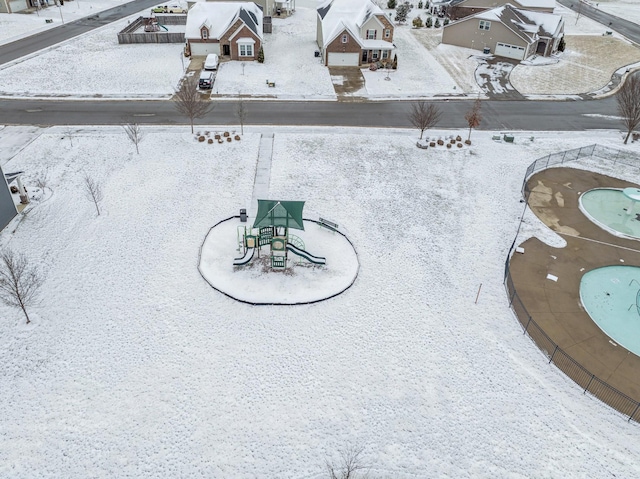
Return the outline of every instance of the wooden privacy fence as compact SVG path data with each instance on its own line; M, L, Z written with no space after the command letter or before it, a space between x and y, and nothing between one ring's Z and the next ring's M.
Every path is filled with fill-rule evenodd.
M153 32L144 32L143 28L147 19L148 18L140 17L128 25L117 34L119 44L161 43L185 43L185 32L167 32L163 31ZM179 25L186 24L186 16L180 15L171 16L168 15L156 16L159 25ZM175 17L183 17L181 18L173 18Z

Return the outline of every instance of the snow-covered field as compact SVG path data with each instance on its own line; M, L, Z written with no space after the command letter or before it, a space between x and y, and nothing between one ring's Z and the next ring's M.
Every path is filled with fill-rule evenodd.
M540 477L639 477L638 427L587 395L546 361L509 312L502 281L504 262L522 211L519 193L526 166L539 156L596 142L620 148L619 133L516 133L516 144L492 142L490 132L473 132L473 147L464 151L418 150L415 131L346 129L249 128L242 141L224 145L199 143L183 128L148 128L138 156L121 129L86 128L68 134L66 128L49 129L6 164L5 171L24 170L27 188L46 176L53 195L37 204L17 228L14 222L0 234L0 245L22 252L46 273L41 305L32 311L33 323L27 327L19 312L0 304L0 477L171 477L320 479L325 476L325 460L352 444L361 444L373 479ZM275 131L270 193L273 199L307 200L307 208L342 225L359 252L360 273L352 289L332 300L304 307L248 307L216 293L197 272L198 250L210 226L246 206L251 194L260 133ZM100 217L81 192L84 172L103 184L105 196ZM527 219L529 231L547 232L535 219Z
M0 69L0 93L20 96L77 97L109 96L114 97L159 97L172 95L183 73L183 44L140 44L118 45L117 33L125 27L130 20L139 16L137 14L45 50L41 53L31 56Z
M52 6L34 13L29 14L21 13L10 14L0 13L0 44L8 43L17 39L56 27L68 22L92 15L128 2L129 0L74 0L65 2L65 5L60 7ZM46 23L44 19L51 19L53 23Z

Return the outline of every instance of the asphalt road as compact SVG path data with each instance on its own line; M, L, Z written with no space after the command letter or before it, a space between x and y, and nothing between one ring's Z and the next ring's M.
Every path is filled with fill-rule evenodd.
M0 124L37 125L114 125L128 123L163 125L188 124L188 120L178 115L171 101L57 101L19 99L13 100L0 100ZM249 101L244 104L248 112L245 124L260 125L279 125L373 127L410 127L408 116L410 102L396 101L378 102L310 102L274 101ZM615 98L611 97L602 100L557 102L553 101L482 101L482 130L509 130L572 131L619 128L620 122L609 117L617 115ZM440 101L436 102L444 114L437 126L443 128L465 128L464 115L472 105L469 101ZM236 113L237 103L232 101L215 102L215 108L205 117L195 123L204 125L233 125L238 123Z
M557 2L577 12L584 16L603 24L605 30L609 29L614 30L640 46L640 25L636 24L615 16L605 13L597 8L578 0L557 0ZM635 6L629 6L629 8L640 8L640 4Z
M133 14L145 9L150 8L158 4L160 0L136 0L136 1L121 5L105 11L97 13L93 16L76 20L28 37L0 46L0 65L41 50L45 47L56 44ZM43 24L46 17L60 17L58 7L50 7L41 15ZM61 6L62 12L64 18L64 6Z

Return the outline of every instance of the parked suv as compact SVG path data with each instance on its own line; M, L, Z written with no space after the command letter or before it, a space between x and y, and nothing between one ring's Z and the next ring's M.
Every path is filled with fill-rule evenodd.
M200 75L199 80L198 87L201 89L211 89L213 85L215 77L215 73L212 71L202 71Z
M160 5L152 9L153 14L154 13L187 13L185 12L187 11L178 4L170 4L166 5Z

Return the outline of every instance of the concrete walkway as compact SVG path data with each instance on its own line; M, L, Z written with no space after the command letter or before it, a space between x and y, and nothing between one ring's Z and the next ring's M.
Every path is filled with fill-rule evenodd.
M257 211L258 203L258 199L268 199L269 193L270 176L272 157L274 137L273 133L261 135L260 144L252 197L248 212L249 218L255 218Z

